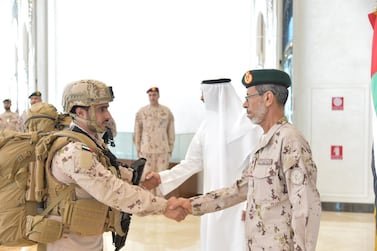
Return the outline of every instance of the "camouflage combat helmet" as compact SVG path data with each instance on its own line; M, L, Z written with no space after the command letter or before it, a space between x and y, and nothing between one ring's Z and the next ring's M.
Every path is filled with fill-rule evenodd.
M70 83L66 86L63 93L62 105L65 113L70 113L74 106L84 106L88 107L97 104L105 103L113 101L114 97L112 90L112 87L108 87L105 83L95 80L81 80Z
M89 126L94 129L98 133L102 133L107 129L102 126L97 124L96 117L94 109L94 105L106 103L113 101L114 97L112 87L108 87L107 85L100 81L94 80L80 80L71 83L66 86L63 93L62 103L64 112L69 113L74 119L84 121ZM72 108L75 106L80 106L89 107L89 113L90 119L86 119L80 118L75 114L72 113Z

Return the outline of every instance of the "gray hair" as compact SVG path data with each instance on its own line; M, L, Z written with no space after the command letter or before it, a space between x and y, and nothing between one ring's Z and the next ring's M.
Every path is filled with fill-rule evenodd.
M283 86L279 85L271 84L264 84L260 85L256 85L255 88L260 95L261 95L268 91L271 91L276 97L278 104L284 106L287 100L289 92L287 88Z

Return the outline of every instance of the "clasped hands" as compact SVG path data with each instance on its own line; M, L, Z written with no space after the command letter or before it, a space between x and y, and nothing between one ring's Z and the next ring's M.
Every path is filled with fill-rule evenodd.
M150 190L157 187L157 186L161 184L161 179L159 174L155 172L148 172L145 176L145 178L141 185L144 189Z
M189 199L183 198L170 197L167 202L167 205L165 210L164 213L165 216L171 219L173 219L179 222L185 219L188 214L192 214L192 208L191 203Z
M190 200L188 199L182 198L170 197L167 202L167 205L164 214L167 218L173 219L179 222L185 219L187 215L192 213L192 209ZM142 183L142 187L145 189L151 190L161 184L161 179L159 174L155 172L150 172L146 174L145 179Z

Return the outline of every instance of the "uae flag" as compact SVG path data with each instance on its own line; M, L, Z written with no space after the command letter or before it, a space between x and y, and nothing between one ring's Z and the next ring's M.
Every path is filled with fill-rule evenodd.
M374 11L368 15L373 31L372 47L371 66L371 91L374 110L377 115L377 11ZM372 167L373 179L375 199L374 205L375 225L375 250L377 251L377 216L376 212L377 204L377 178L375 166L374 147L372 149ZM373 136L376 138L377 134Z

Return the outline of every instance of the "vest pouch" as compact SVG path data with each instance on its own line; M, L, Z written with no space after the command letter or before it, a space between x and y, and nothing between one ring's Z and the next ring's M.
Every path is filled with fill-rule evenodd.
M49 243L54 242L61 239L63 231L63 224L56 220L45 218L41 215L33 216L28 215L26 221L26 234L28 239L40 243Z
M99 235L103 233L107 214L109 207L95 200L91 199L80 199L75 201L67 201L64 211L64 215L63 220L64 224L68 226L69 230L70 231L83 236L88 236Z
M113 208L112 207L109 211L108 216L109 214L108 221L105 231L109 231L116 232L118 235L123 236L128 233L126 232L124 232L121 226L121 213L120 211Z

